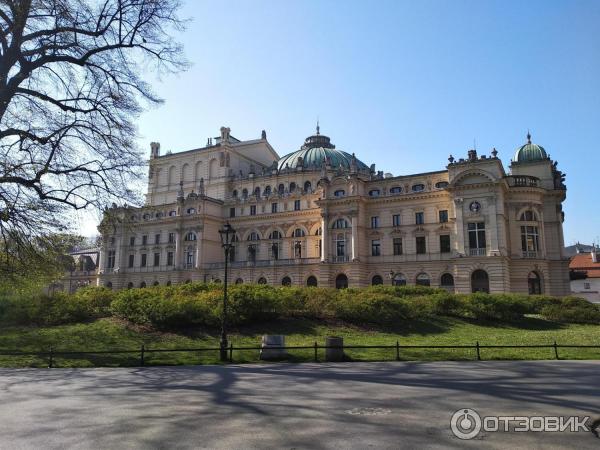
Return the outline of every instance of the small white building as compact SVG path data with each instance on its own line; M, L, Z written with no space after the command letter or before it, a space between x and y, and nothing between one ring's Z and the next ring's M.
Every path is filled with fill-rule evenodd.
M598 249L594 246L591 252L579 252L571 259L569 267L570 269L570 284L572 294L586 299L593 303L600 303L600 263L598 260Z

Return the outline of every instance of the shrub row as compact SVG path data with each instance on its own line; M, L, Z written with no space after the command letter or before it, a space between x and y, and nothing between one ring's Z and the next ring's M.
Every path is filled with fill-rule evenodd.
M376 286L360 289L352 288L341 290L326 288L274 287L266 285L244 285L233 285L229 288L228 319L230 324L239 325L284 317L335 318L356 324L392 325L401 321L420 319L436 316L451 316L480 321L513 321L521 319L527 314L536 314L548 320L579 323L600 323L600 308L580 298L568 297L531 296L516 294L451 294L444 290L418 286ZM84 288L71 295L59 293L51 297L46 296L6 299L0 299L0 321L18 324L36 324L49 325L90 320L95 318L112 315L140 324L148 324L159 328L172 329L195 326L217 327L221 321L223 292L220 284L191 283L187 284L114 291L104 288Z

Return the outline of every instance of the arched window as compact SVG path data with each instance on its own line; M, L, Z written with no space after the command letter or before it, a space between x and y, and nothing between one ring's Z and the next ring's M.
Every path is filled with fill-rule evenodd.
M397 273L393 275L392 280L392 284L395 286L402 286L406 285L406 280L405 276L401 273Z
M153 284L153 286L159 286L159 282L157 281L156 280Z
M257 282L259 284L267 284L267 282L266 278L262 277L260 277Z
M391 188L390 191L391 194L398 194L402 192L402 187L398 186L395 186Z
M184 240L187 241L196 241L197 239L196 234L193 232L188 232L185 236Z
M166 282L166 286L171 286L172 284L171 280L169 280Z
M222 283L220 282L222 281L218 278L217 278L213 280L213 283L218 284Z
M304 237L305 235L305 234L304 230L300 229L301 228L296 228L293 233L293 237Z
M425 188L424 184L416 184L412 186L412 191L415 192L420 192L424 190Z
M350 226L347 220L343 218L339 218L341 219L336 219L332 227L334 229L342 229L349 228Z
M282 280L281 284L283 285L281 286L291 286L291 278L289 276L285 276Z
M383 279L380 275L376 275L372 277L371 283L373 286L378 285L382 285L383 283Z
M112 289L113 285L112 282L107 282L105 285L106 288L111 289Z
M373 189L369 191L369 196L372 197L376 197L380 196L380 190L378 189Z
M232 195L233 198L237 198L238 196L238 192L237 190L233 190Z
M341 197L345 196L345 190L341 189L334 191L334 196L337 197Z
M281 233L277 230L274 230L270 233L269 238L269 239L276 240L278 240L282 238L282 237Z
M528 291L530 295L539 295L542 293L541 286L541 279L538 273L534 271L533 271L529 273L528 278Z
M127 285L127 289L130 289L134 287L134 286L133 282L129 282Z
M140 284L140 288L145 288L146 286L146 284L143 280Z
M254 196L258 198L259 196L260 198L260 187L255 187L254 192Z
M185 282L185 284L190 284L191 282L191 280L190 279L186 279Z
M304 191L308 193L309 192L312 190L311 182L310 181L306 181L304 184Z
M528 211L523 212L520 217L520 221L536 221L538 220L537 216L535 212L530 210L526 210Z
M243 284L243 280L242 278L238 278L235 280L235 284Z
M263 192L265 197L271 195L272 190L270 185L267 185L264 190L264 192Z
M194 214L196 213L196 209L192 207L193 208L188 208L186 212L187 212L188 215Z
M435 187L439 189L442 189L447 187L449 183L444 181L440 181L435 184Z
M441 286L445 288L454 287L454 278L452 274L448 273L444 273L441 277L440 282Z
M283 183L280 183L278 186L278 193L281 195L283 195L285 191L285 187Z
M175 210L171 210L169 213L169 217L173 217L177 215L177 212Z
M416 280L416 285L425 286L430 286L430 279L428 274L424 273L421 273L417 275Z
M248 236L247 240L250 241L256 241L260 240L260 237L256 231L252 231Z
M242 197L243 199L247 199L248 197L248 189L244 188L242 191Z
M348 279L346 275L344 274L339 274L336 278L335 283L336 289L344 289L348 287Z
M292 193L296 191L296 188L297 186L295 182L291 182L289 186L289 192Z
M316 287L318 286L318 282L316 277L311 275L311 276L308 277L306 282L307 286L312 287Z
M471 275L471 280L472 292L482 292L489 293L489 278L487 272L483 270L479 269L474 271Z

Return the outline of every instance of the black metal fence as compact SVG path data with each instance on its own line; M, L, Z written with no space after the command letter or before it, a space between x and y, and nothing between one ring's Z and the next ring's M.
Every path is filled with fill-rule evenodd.
M336 346L320 345L316 342L312 345L286 346L270 346L266 347L256 346L233 346L233 342L228 348L228 363L234 363L234 351L259 351L265 348L275 350L314 350L314 362L319 362L319 350L335 349L340 350L369 349L387 349L394 353L396 361L402 361L402 351L410 349L454 349L473 350L474 359L482 361L481 351L485 349L539 349L543 348L553 350L554 359L559 359L559 349L573 348L580 349L600 349L600 345L585 345L559 344L555 341L551 344L509 345L481 345L478 341L474 344L460 345L402 345L397 340L395 344L381 345L350 345ZM142 344L139 349L132 350L62 351L51 348L47 351L14 351L0 350L0 356L11 356L18 357L33 356L47 359L49 368L55 367L55 357L61 357L95 355L118 355L127 354L137 356L139 360L138 366L146 366L148 354L187 352L215 352L217 355L220 351L219 347L178 348L162 349L151 349Z

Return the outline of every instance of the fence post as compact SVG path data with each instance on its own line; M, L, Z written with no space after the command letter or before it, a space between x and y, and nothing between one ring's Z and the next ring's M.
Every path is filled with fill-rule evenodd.
M314 347L314 361L317 362L318 362L318 356L317 352L318 346L318 344L315 340Z
M231 341L229 349L229 363L233 363L233 344Z
M49 359L49 363L48 368L53 368L53 356L54 356L53 352L53 348L51 345L50 350Z
M141 345L140 356L140 365L143 367L145 364L145 348L144 344Z
M396 346L396 361L400 361L400 357L399 350L400 350L399 346L399 342L397 339Z
M480 345L478 340L476 343L477 359L479 361L481 360L480 353Z
M554 341L553 348L554 346L555 359L559 359L558 351L558 347L556 341Z

